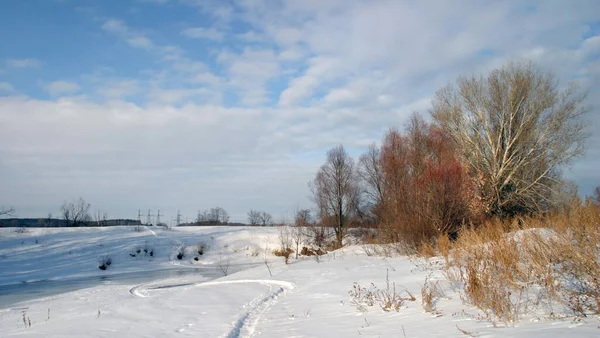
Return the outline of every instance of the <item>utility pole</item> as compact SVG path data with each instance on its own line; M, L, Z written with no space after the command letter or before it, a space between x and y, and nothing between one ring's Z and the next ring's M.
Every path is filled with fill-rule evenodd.
M151 220L152 222L151 216L152 218L151 211L152 210L148 209L147 220L147 225L151 225L152 224Z
M160 215L160 211L159 209L157 213L156 223L157 227L160 223L160 219L161 213Z
M181 221L181 217L179 209L177 212L176 225L177 227L180 223Z
M138 209L138 217L137 219L139 224L141 224L141 211L142 210Z

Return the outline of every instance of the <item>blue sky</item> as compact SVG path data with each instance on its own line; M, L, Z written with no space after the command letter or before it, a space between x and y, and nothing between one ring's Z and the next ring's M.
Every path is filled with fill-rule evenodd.
M534 60L542 69L554 71L563 83L576 78L588 95L591 138L587 155L564 173L587 194L600 182L600 133L596 131L600 100L600 3L593 0L557 1L499 1L291 0L241 0L237 1L199 0L33 0L0 2L0 149L1 205L14 206L21 217L57 214L62 201L80 196L92 203L92 208L108 211L111 217L136 217L138 209L159 209L170 218L179 210L191 219L199 209L222 206L241 222L250 208L270 212L278 218L289 217L295 208L310 206L307 184L331 147L343 142L356 155L378 140L389 127L402 127L413 110L426 116L432 93L460 75L484 73L511 60Z

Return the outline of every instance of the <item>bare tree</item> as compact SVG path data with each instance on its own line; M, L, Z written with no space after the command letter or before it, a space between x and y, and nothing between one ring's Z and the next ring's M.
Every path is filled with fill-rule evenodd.
M197 223L201 225L206 224L208 223L210 218L208 210L201 211L203 212L198 211L198 215L196 221Z
M218 260L219 258L218 264L220 269L224 275L225 276L229 275L228 274L228 272L231 262L231 257L228 255L225 256L227 257L223 257L223 255L220 251Z
M100 227L105 225L108 219L108 213L106 212L102 212L99 210L98 209L94 215L94 220L97 226Z
M294 219L294 225L298 227L305 227L309 226L313 224L313 219L312 214L310 209L300 209L295 212Z
M311 186L314 201L317 205L321 220L327 222L332 221L336 236L338 246L342 247L342 242L347 224L352 212L356 210L356 205L358 198L358 182L353 159L347 154L343 146L340 145L327 152L327 162L319 169Z
M74 227L79 226L83 223L91 221L91 217L89 213L90 204L86 202L82 197L77 200L73 200L70 202L65 202L61 207L61 213L67 224L68 227L70 222Z
M449 85L437 92L433 100L432 116L452 137L457 144L474 177L487 213L493 215L505 216L522 212L542 211L551 203L550 197L560 179L558 170L584 152L584 144L587 137L583 117L587 110L583 105L585 95L579 95L577 84L571 83L565 90L559 90L557 79L553 74L541 71L531 63L513 63L493 71L486 77L459 78L456 86Z
M365 186L364 191L367 196L368 201L373 205L379 205L383 199L384 175L381 169L381 157L379 148L377 148L375 144L372 144L365 153L360 156L357 173Z
M0 207L0 217L5 216L12 216L15 211L15 209L11 207L12 208L6 208L2 207L1 209Z
M260 225L261 223L261 214L259 211L251 210L248 213L248 221L249 225L254 226Z
M218 225L226 225L229 221L229 216L226 210L220 207L216 207L209 210L206 210L202 212L198 212L197 223L203 225L213 224Z
M269 213L263 212L261 213L260 214L260 222L261 222L263 226L272 226L273 224L273 220L272 216Z
M298 259L299 252L299 248L300 244L304 241L305 235L304 230L301 226L295 225L292 229L291 233L291 237L296 248L295 253L295 258Z

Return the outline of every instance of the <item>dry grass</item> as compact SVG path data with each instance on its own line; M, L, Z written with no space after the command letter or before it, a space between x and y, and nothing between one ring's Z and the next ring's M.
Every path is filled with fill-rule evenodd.
M445 274L451 282L463 284L465 300L483 310L489 320L499 320L506 323L517 321L522 314L537 311L550 315L556 315L557 305L567 306L572 315L583 316L600 313L600 208L590 201L583 203L576 201L568 210L540 218L518 219L510 221L492 220L476 228L464 228L460 231L458 240L452 244L440 238L437 242L437 251L446 258Z
M354 283L352 289L348 292L351 298L351 301L360 311L365 312L367 311L366 306L371 307L377 304L386 312L394 311L399 312L403 304L407 301L414 301L417 299L406 289L402 292L397 292L395 283L390 284L389 277L389 270L386 273L386 289L378 289L373 282L368 288L364 287L357 283Z
M425 281L421 288L421 295L422 305L425 311L432 313L438 312L436 310L436 304L438 299L444 296L443 292L439 284L439 281L432 282L429 275L425 280Z

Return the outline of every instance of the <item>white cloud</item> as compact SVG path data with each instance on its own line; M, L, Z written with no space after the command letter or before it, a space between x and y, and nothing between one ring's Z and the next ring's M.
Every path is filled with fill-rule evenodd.
M7 92L11 93L14 92L14 88L10 83L6 82L0 82L0 92Z
M131 47L145 49L153 49L155 46L152 40L143 34L132 29L128 25L122 21L117 19L107 19L101 27L103 30L116 35L124 39Z
M25 59L7 59L6 61L6 65L11 68L37 68L41 67L42 63L42 62L36 59L31 58L27 58Z
M292 80L286 89L280 94L279 104L283 106L288 106L297 104L307 97L309 97L320 84L321 82L329 80L337 70L336 68L339 64L339 61L329 57L315 57L308 61L310 66L304 74Z
M120 34L126 34L129 32L129 28L127 26L123 21L115 19L107 19L102 26L102 29L108 32Z
M128 44L133 47L147 49L153 48L154 46L153 42L149 39L145 37L141 36L138 36L127 39Z
M76 92L80 90L80 86L75 82L63 81L55 81L44 85L45 90L51 95L55 96L63 94L71 94Z
M264 103L267 99L268 92L266 88L267 81L280 75L281 67L279 61L275 53L272 49L252 48L245 48L241 54L238 54L227 51L222 52L217 56L217 61L225 67L228 77L227 85L237 90L243 104L253 106Z
M181 34L191 38L204 39L220 41L224 38L224 33L214 28L196 27L192 28L189 28L182 31Z
M123 98L137 94L140 92L139 81L130 79L128 80L124 80L112 81L105 83L97 90L98 94L99 94L108 98Z

